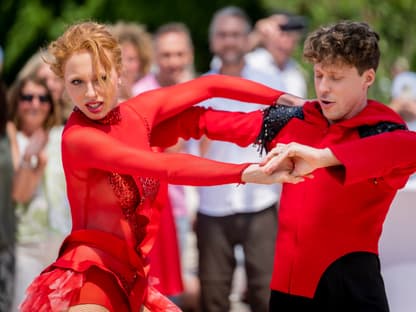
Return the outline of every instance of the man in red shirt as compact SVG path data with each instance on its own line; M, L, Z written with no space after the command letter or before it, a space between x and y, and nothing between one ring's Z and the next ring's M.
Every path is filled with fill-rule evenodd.
M304 108L292 108L274 107L266 111L262 131L257 141L265 147L274 146L277 142L286 143L295 141L317 147L331 146L349 142L348 148L334 148L336 156L344 161L345 168L339 166L314 171L314 179L297 185L284 184L279 212L279 231L276 244L274 270L271 283L270 311L389 311L378 256L378 243L387 211L398 189L404 186L410 172L397 170L368 161L361 171L344 171L351 163L362 161L363 155L356 152L362 138L393 131L401 136L405 126L401 118L383 104L367 99L367 91L374 81L379 59L378 35L364 23L343 22L329 27L323 27L309 35L305 43L304 57L314 65L314 77L317 100L305 103ZM288 122L282 119L282 115L287 115Z
M389 311L378 256L378 243L386 214L398 189L405 185L412 168L399 169L390 167L387 161L381 162L364 159L362 141L375 138L386 131L398 138L409 134L401 117L385 105L367 98L368 89L374 83L380 55L378 43L379 37L367 24L358 22L341 22L328 27L322 27L309 35L305 42L304 57L313 64L316 96L317 100L305 102L304 106L273 106L262 112L232 113L192 108L183 113L191 120L200 119L198 129L180 125L187 136L198 136L202 130L212 139L225 139L228 132L229 139L243 147L255 142L268 151L278 143L296 142L318 148L334 146L334 155L345 165L315 170L313 179L297 184L284 184L279 209L278 228L271 285L270 311L366 311ZM368 155L374 154L369 144ZM360 169L347 170L351 167Z
M378 36L366 23L342 22L332 26L320 28L309 35L305 42L304 57L314 65L314 78L317 100L305 103L303 108L274 107L266 111L262 130L258 140L265 149L278 143L289 143L294 141L317 147L332 146L349 142L349 149L336 148L335 156L344 161L345 167L339 166L314 171L314 178L298 185L284 184L279 212L279 231L276 244L274 269L271 285L270 311L389 311L378 256L378 243L387 211L398 189L404 186L410 172L394 170L388 167L377 171L379 163L367 161L367 165L361 172L344 170L356 161L362 161L363 155L356 152L356 145L362 138L393 131L401 135L405 126L401 118L387 107L367 98L368 88L373 84L379 60ZM287 115L286 121L281 115Z

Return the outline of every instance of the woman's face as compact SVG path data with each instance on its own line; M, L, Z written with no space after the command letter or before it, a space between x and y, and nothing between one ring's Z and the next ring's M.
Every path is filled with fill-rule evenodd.
M67 92L74 105L84 113L89 119L98 120L103 118L118 104L117 100L119 76L113 66L109 75L106 75L105 71L102 65L98 63L98 69L94 71L92 55L87 51L79 51L71 55L67 60L64 66L64 84ZM105 85L100 85L96 72L97 72L106 83Z
M48 117L50 113L52 104L51 99L48 95L47 89L42 85L37 84L32 81L28 81L24 86L21 91L18 100L18 108L17 112L21 125L21 129L24 131L31 132L41 128Z
M62 96L63 90L63 84L60 78L53 73L48 64L45 63L40 66L37 73L37 76L45 80L55 102L58 103Z
M124 80L129 84L133 84L139 78L140 72L140 61L137 49L131 42L125 42L121 44L122 60L123 67L122 71L123 71L122 75Z

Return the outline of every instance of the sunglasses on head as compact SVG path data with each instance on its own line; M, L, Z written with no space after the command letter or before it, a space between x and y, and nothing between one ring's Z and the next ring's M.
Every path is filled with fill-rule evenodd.
M47 95L41 95L25 94L21 94L20 97L21 100L24 101L28 102L32 102L35 97L37 97L40 102L43 103L49 103L50 101L50 97Z

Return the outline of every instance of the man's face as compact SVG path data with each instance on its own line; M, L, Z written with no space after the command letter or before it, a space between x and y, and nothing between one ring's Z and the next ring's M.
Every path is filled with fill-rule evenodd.
M295 31L282 31L278 29L270 38L266 43L266 47L272 55L274 59L277 64L283 67L289 60L293 54L301 36L299 32Z
M367 105L367 92L370 85L374 82L375 76L375 71L371 69L366 70L361 76L355 67L339 63L335 64L325 65L321 63L314 64L314 72L315 92L322 109L324 116L331 122L337 122L351 118L358 114Z
M284 15L278 14L270 17L270 22L273 26L271 27L275 30L268 34L265 39L265 46L267 50L271 53L275 62L278 66L283 68L292 56L294 52L301 37L301 32L294 30L281 30L280 25L285 25L288 21L288 17Z
M231 64L229 65L238 64L242 61L247 50L248 38L248 31L246 22L240 18L232 16L221 16L216 19L210 39L210 44L212 52L219 57L224 65Z
M193 50L188 39L186 34L178 32L172 32L163 34L156 39L155 44L155 54L157 66L159 67L159 76L162 81L166 82L170 85L179 83L184 81L188 78L190 69L192 68L193 58Z

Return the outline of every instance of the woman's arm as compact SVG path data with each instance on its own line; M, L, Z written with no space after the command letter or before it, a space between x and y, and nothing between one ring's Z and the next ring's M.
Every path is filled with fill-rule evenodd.
M10 144L11 148L12 161L13 163L14 170L17 170L19 163L19 153L17 139L17 131L16 127L13 122L8 122L6 126L6 130Z
M217 140L231 142L244 147L254 143L266 146L273 137L267 137L273 134L275 134L293 117L297 117L302 118L302 106L306 100L289 94L283 94L278 100L278 106L271 107L263 111L259 110L248 113L240 112L230 112L204 108L200 107L191 107L160 123L152 129L152 145L166 147L175 144L178 138L182 138L187 139L191 138L198 139L204 135L213 140ZM263 138L265 142L259 142L259 137Z
M260 131L262 124L263 114L260 110L248 113L219 111L200 107L192 107L166 120L159 124L152 130L151 141L151 145L163 147L167 147L175 144L178 138L182 138L186 140L191 138L195 139L199 139L204 135L210 139L231 142L244 147L253 144Z
M19 165L16 170L13 182L13 190L12 195L14 200L19 203L26 203L30 201L38 187L42 181L47 160L46 154L44 152L45 147L48 140L48 133L42 129L40 129L34 133L29 140L29 143L22 155Z
M271 105L275 103L284 93L261 84L241 78L222 75L207 75L182 84L166 87L140 94L137 98L132 99L133 105L141 114L152 114L148 118L154 121L153 125L158 123L177 114L182 111L202 101L215 97L227 98L245 102ZM285 101L295 101L289 96L284 96ZM133 102L137 101L137 105Z
M272 177L266 175L258 165L225 163L206 159L186 154L166 153L158 153L150 151L136 149L126 145L98 130L89 128L68 129L63 135L62 148L64 168L74 170L97 169L131 175L161 178L173 184L200 185L211 185L246 182L271 184L288 179L297 183L300 179L295 179L287 175L288 169L283 167Z

